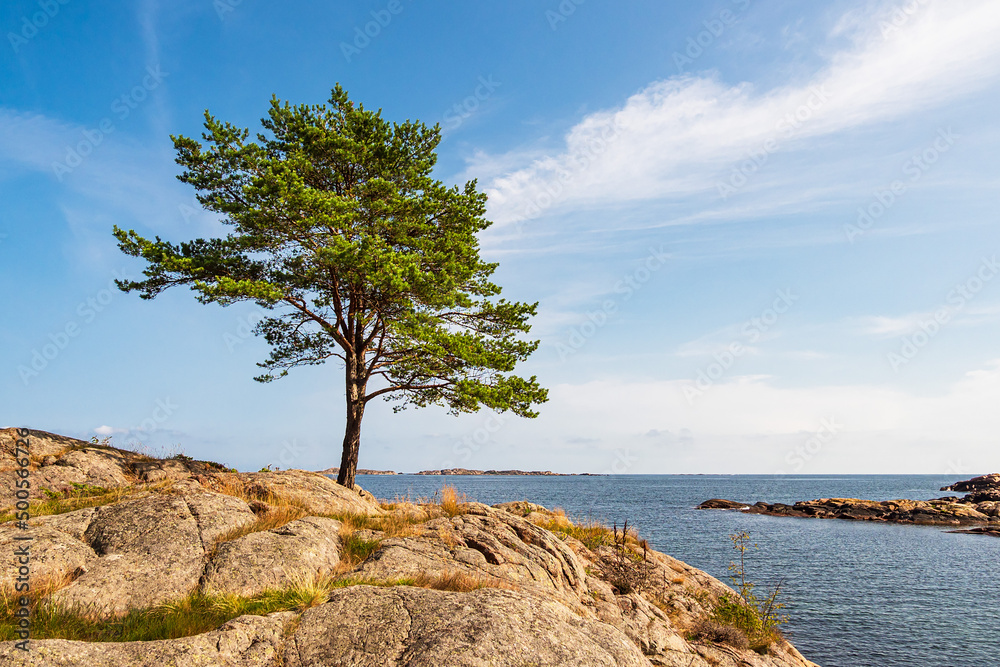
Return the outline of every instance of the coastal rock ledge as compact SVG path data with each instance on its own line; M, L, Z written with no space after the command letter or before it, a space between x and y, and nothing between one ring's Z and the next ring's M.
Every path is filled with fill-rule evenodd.
M710 499L699 505L698 509L738 510L750 514L793 517L871 521L934 526L973 527L967 530L952 531L973 534L1000 536L1000 474L993 473L943 487L942 491L969 491L964 497L950 496L925 501L901 499L897 500L875 501L850 498L828 498L796 502L792 504L758 502L751 504L722 499Z
M12 495L0 503L0 549L8 555L0 569L0 586L6 594L0 631L10 638L16 628L10 600L16 575L10 557L18 537L31 536L32 636L27 653L11 641L0 642L0 665L68 666L405 667L817 667L780 636L760 653L699 631L719 596L733 594L722 582L665 554L648 551L644 583L628 591L609 574L619 553L605 533L574 525L562 513L523 501L490 506L445 496L443 504L381 503L364 491L341 488L323 474L301 471L237 473L218 464L181 457L161 461L126 451L31 430L32 517L26 527L11 521ZM224 615L206 625L138 640L108 635L124 625L139 631L156 615L185 614L196 608ZM0 430L0 487L13 488L17 474L13 429ZM76 614L77 624L45 622L55 613ZM103 641L80 641L87 622ZM632 559L642 559L642 549L633 544Z

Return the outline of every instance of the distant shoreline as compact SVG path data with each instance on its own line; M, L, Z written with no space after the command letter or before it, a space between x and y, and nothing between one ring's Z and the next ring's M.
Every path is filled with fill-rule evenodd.
M393 471L388 471L364 469L358 469L355 474L362 475L399 475L422 476L604 476L596 473L558 473L550 471L497 470L480 470L458 469L426 470L414 473L404 473ZM339 468L329 468L317 472L328 475L335 475L339 473Z

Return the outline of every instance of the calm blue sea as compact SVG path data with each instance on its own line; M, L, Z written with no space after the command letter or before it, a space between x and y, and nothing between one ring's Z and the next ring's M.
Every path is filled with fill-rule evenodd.
M563 507L571 517L634 523L654 547L728 582L727 566L733 554L728 534L747 529L759 547L750 562L751 578L763 585L782 580L790 619L785 632L805 656L825 667L1000 667L1000 539L947 533L943 529L840 521L752 516L730 511L700 511L693 508L708 498L785 503L823 497L852 497L878 500L902 498L924 499L947 495L937 489L958 479L954 476L914 475L882 476L788 476L640 475L593 477L433 477L407 476L358 476L358 483L380 498L429 497L446 482L473 499L489 504L527 499L550 508Z

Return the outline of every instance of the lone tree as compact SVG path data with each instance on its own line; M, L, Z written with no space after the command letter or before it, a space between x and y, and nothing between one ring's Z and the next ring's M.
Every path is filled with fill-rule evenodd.
M380 114L353 103L338 83L327 105L289 105L274 98L256 141L248 141L249 132L205 114L204 145L186 136L172 137L183 173L177 178L196 187L200 205L221 215L233 231L224 238L197 239L176 245L115 227L114 234L123 253L147 260L143 281L118 281L119 288L150 300L171 286L188 285L202 303L254 302L272 313L255 327L272 347L259 382L269 382L299 365L319 365L334 357L344 364L346 424L338 483L353 488L358 459L362 418L367 404L377 397L398 401L395 410L439 403L454 413L473 412L483 406L528 417L538 416L531 407L548 399L534 376L525 380L511 372L539 346L522 338L538 305L500 300L501 288L489 280L498 264L481 261L476 234L493 224L484 218L486 195L477 191L475 181L449 188L431 176L441 131L419 122L389 123Z

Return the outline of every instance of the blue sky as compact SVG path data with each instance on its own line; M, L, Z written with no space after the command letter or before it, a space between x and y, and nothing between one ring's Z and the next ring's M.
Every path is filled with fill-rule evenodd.
M203 111L255 130L272 94L295 103L321 103L337 81L367 107L381 107L386 118L442 123L437 176L448 183L478 178L495 224L481 237L485 257L500 262L497 278L509 298L541 302L533 331L542 346L521 372L538 375L552 397L534 421L485 412L456 418L437 408L393 414L389 403L369 406L362 437L361 466L407 471L454 466L643 473L980 473L998 468L1000 377L1000 235L997 224L1000 75L1000 6L985 0L836 1L812 4L759 0L704 2L413 2L409 0L281 5L250 0L96 3L74 0L12 1L0 7L0 280L0 374L0 421L84 437L112 435L114 444L140 443L154 453L179 451L249 470L270 465L316 469L338 463L343 417L341 372L334 366L302 369L269 386L252 382L267 345L247 333L261 313L252 305L204 306L178 290L149 303L109 288L115 276L139 277L142 265L120 254L110 233L113 225L176 241L225 233L218 220L197 208L191 188L177 181L170 134L199 135Z

